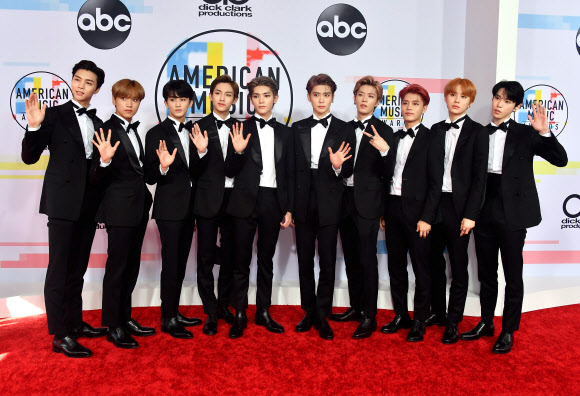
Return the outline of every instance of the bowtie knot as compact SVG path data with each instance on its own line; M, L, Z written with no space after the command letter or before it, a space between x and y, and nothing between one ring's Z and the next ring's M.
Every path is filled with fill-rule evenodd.
M76 112L79 116L81 116L85 114L93 121L96 116L96 109L93 109L87 110L87 108L81 107L77 109Z
M224 121L216 119L216 122L218 130L221 129L222 126L225 125L229 128L227 129L231 129L235 121L233 118L230 118Z
M488 126L489 132L490 135L494 134L498 129L503 130L501 131L507 132L509 128L509 123L507 122L502 122L500 125L496 126L490 125Z
M324 128L327 128L329 123L328 120L331 116L331 114L330 114L325 117L321 119L316 119L312 118L311 124L311 128L315 127L317 124L321 124Z
M402 139L406 137L407 135L413 138L415 137L415 133L413 129L414 128L409 128L409 129L405 131L406 130L402 130L404 129L399 130L400 134L400 139Z
M191 122L193 121L189 121L185 123L180 123L179 125L178 132L181 132L184 128L189 132L191 131L193 123ZM175 125L178 125L176 124L178 123L174 122Z
M140 121L136 121L133 123L129 123L126 130L127 132L128 133L132 128L137 134L137 127L140 125Z
M267 125L273 128L274 128L276 124L276 120L275 118L271 118L271 119L267 121L262 118L257 119L257 120L259 123L260 129L262 129Z
M357 120L353 120L352 119L351 124L355 129L357 128L363 131L366 129L366 123L367 125L369 121L368 119L364 121Z

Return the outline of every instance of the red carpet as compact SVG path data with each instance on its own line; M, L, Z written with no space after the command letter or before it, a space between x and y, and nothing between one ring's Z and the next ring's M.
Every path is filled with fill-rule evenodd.
M425 341L421 343L405 342L406 332L390 335L377 332L371 338L363 340L350 339L357 323L331 324L335 332L335 341L322 341L314 330L300 334L294 332L294 327L303 315L298 307L276 306L271 309L272 316L285 326L286 334L272 334L253 324L253 306L248 313L251 320L243 338L231 341L226 335L230 327L219 321L219 335L212 337L202 335L200 327L189 328L194 332L194 340L177 340L159 331L159 308L135 308L134 317L144 325L155 325L159 335L139 339L140 347L134 350L117 349L104 339L80 339L81 343L93 350L93 357L86 359L70 359L52 352L44 315L24 318L0 320L0 395L31 394L264 394L457 394L578 394L580 387L580 344L578 340L580 304L522 314L521 330L515 333L515 344L510 355L495 355L490 352L496 338L486 338L473 342L462 341L449 347L441 343L443 327L428 327ZM87 311L84 319L95 326L100 322L100 311ZM205 318L200 307L181 307L185 315ZM392 318L392 311L381 310L378 315L379 327ZM460 326L460 331L466 331L476 324L479 319L467 317ZM496 318L496 326L501 326L500 318Z

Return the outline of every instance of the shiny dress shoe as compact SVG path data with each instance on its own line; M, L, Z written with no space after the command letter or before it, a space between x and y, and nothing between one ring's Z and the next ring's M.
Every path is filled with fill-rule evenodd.
M202 324L202 320L198 318L189 318L184 316L180 313L178 311L177 318L177 319L180 325L184 327L188 327L197 326Z
M450 345L456 343L459 339L458 326L453 324L448 324L444 332L442 342L447 345Z
M406 339L407 341L412 342L418 342L423 341L426 327L424 323L419 321L420 320L413 320L411 328Z
M490 337L494 336L494 327L493 323L488 325L483 322L479 322L476 327L469 331L462 333L460 336L461 339L470 341L473 340L477 340L483 336Z
M100 327L94 328L87 323L83 321L81 326L75 329L70 332L70 337L75 338L75 339L80 337L95 338L104 337L107 333L107 327Z
M513 333L501 332L500 335L492 349L492 352L498 354L505 354L510 352L513 345Z
M285 332L283 326L276 322L271 316L267 310L257 310L255 316L255 324L259 326L264 326L269 332L276 333L280 334Z
M184 327L179 320L177 316L173 318L163 318L161 324L161 331L170 335L175 338L182 339L189 339L193 338L193 334Z
M217 316L218 319L223 319L228 324L233 324L234 320L234 315L230 310L228 305L218 305Z
M366 316L364 316L358 327L355 331L353 335L353 339L361 339L371 337L372 333L376 331L377 327L376 319Z
M108 330L106 340L114 344L116 347L126 349L133 349L139 346L138 342L122 327L110 327Z
M383 326L380 331L386 334L392 334L397 332L401 329L408 329L412 326L412 322L410 318L404 318L400 315L396 315L393 320L389 323Z
M132 335L142 337L155 335L156 333L155 329L151 327L147 327L143 326L136 321L135 319L131 318L126 324L125 326L127 331Z
M297 325L295 329L296 332L306 332L310 330L315 323L315 316L313 312L307 312L304 317Z
M234 339L242 337L244 330L247 326L247 317L245 311L241 310L237 311L235 316L233 324L229 332L229 338Z
M443 326L447 326L448 322L446 317L445 315L437 314L431 314L427 319L425 322L425 326L428 327L435 325L445 327Z
M206 322L203 328L202 332L207 335L210 336L216 335L218 331L218 318L216 314L209 314L206 320Z
M66 356L70 358L84 358L92 356L92 351L78 343L73 337L69 336L65 336L65 337L58 339L55 337L52 343L52 351L58 353L62 353Z
M333 340L334 336L333 331L325 317L318 320L318 327L319 335L322 339L329 340Z
M354 310L354 309L350 307L343 313L338 313L330 314L328 318L329 320L337 322L345 322L354 321L359 322L363 319L363 315L362 312Z

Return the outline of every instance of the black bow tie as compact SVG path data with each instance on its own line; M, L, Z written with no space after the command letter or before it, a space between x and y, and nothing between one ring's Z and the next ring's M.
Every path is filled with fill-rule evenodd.
M352 124L354 128L357 128L363 131L364 131L366 127L366 123L367 125L369 121L368 119L366 120L361 122L360 120L352 120L351 122L351 126Z
M327 128L328 126L328 120L331 116L331 114L330 114L325 117L319 120L312 118L311 124L311 128L315 127L316 125L320 123L323 127Z
M96 109L93 109L87 110L87 108L77 106L77 105L73 103L74 108L75 107L77 115L81 116L84 114L85 114L93 121L96 116Z
M193 123L191 122L193 121L189 121L184 124L185 123L180 123L179 125L178 132L180 132L185 128L188 132L191 131ZM177 122L173 121L174 125L177 125Z
M492 135L499 129L500 129L505 132L507 132L509 127L509 122L505 121L507 122L503 122L498 126L494 126L490 124L488 127L489 131L489 134Z
M450 128L458 129L460 128L458 124L464 120L465 120L466 116L464 116L451 123L446 123L444 124L444 128L447 132Z
M235 121L233 118L230 118L224 121L216 119L216 122L218 130L221 129L222 126L225 125L229 128L227 129L231 129Z
M132 128L135 132L135 133L137 132L137 128L140 124L140 121L137 121L133 123L129 123L126 130L127 132L128 133Z
M400 131L399 129L400 135L400 139L406 138L404 137L408 135L412 138L416 137L415 136L415 133L413 129L414 128L410 128L406 131L402 129Z
M271 118L271 119L267 121L261 118L257 118L256 116L256 118L259 123L260 129L262 129L267 125L273 128L274 128L276 124L276 120L275 118Z

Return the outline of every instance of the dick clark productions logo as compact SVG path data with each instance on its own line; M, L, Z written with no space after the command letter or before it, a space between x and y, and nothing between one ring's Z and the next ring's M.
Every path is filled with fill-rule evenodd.
M339 56L349 55L357 51L364 44L367 34L366 20L359 10L352 6L345 4L335 4L325 9L319 17L316 27L316 31L318 39L321 45L329 52Z
M204 3L198 7L199 11L198 16L214 16L237 17L252 17L252 9L249 5L243 5L250 0L203 0Z
M131 28L131 16L126 6L120 0L88 0L83 5L79 11L77 19L77 24L80 35L89 45L99 49L111 49L117 47L123 43L129 35Z

